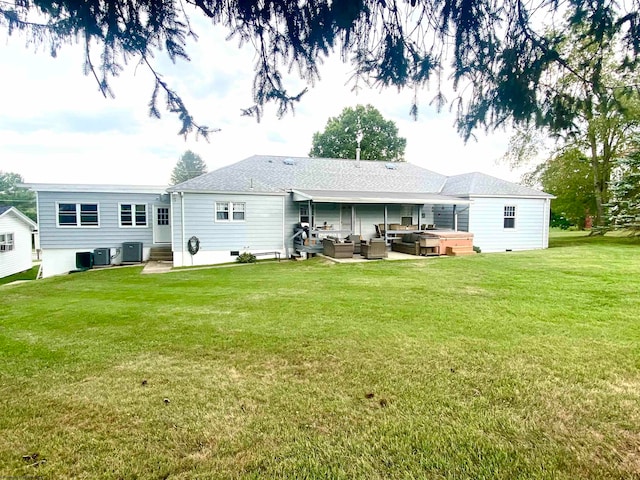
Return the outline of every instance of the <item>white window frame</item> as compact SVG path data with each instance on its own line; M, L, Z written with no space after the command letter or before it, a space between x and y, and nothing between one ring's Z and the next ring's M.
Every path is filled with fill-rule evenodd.
M246 202L214 201L214 221L223 223L240 222L244 222L246 219ZM218 213L227 213L227 219L222 219L218 218ZM242 219L235 219L234 217L236 213L242 213ZM227 206L226 210L218 209L218 206L223 204ZM241 205L242 210L236 210L235 208L236 206L240 207Z
M120 228L149 228L149 211L148 204L144 203L124 202L119 202L118 207L118 220ZM122 207L126 205L131 207L130 213L131 215L131 225L123 224L122 221ZM142 226L137 224L136 215L136 208L141 206L144 207L145 218L145 222Z
M56 217L56 226L59 228L100 228L100 206L99 202L82 202L64 201L56 202L56 209L55 213ZM75 211L73 212L76 218L76 224L60 224L60 204L71 205L75 205ZM83 225L81 220L82 212L82 205L96 205L96 216L97 224Z
M517 209L517 205L504 205L503 210L503 230L515 230L516 226ZM509 227L504 224L507 219L513 219L513 226Z
M15 246L15 236L13 232L9 233L0 234L0 253L2 253L14 250Z

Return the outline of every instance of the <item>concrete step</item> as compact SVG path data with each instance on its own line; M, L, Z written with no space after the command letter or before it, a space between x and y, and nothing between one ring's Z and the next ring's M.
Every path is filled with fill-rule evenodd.
M454 256L475 255L476 253L471 246L454 246L452 247L450 246L446 248L446 256Z
M150 261L173 261L173 253L170 246L163 246L159 247L151 247L150 252Z

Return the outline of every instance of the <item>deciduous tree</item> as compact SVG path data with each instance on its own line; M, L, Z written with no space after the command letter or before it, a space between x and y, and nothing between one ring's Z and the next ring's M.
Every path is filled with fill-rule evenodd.
M556 140L559 152L579 152L552 157L553 162L567 161L569 172L571 161L578 155L587 159L591 170L592 189L594 204L595 226L602 227L606 222L605 205L610 200L609 189L613 168L617 159L626 154L631 140L640 128L640 97L633 86L640 82L640 77L637 72L616 68L621 38L610 32L592 32L583 25L574 25L556 45L555 49L564 61L547 70L545 77L536 85L538 110L534 125ZM511 157L516 158L527 149L514 142L515 152ZM560 170L555 165L547 165L556 175ZM527 140L526 135L521 135L520 140ZM552 33L547 38L556 38ZM567 192L573 188L567 185Z
M397 161L403 161L406 144L406 139L398 136L398 128L392 120L385 120L381 113L371 105L358 105L354 108L348 107L343 110L340 115L329 119L323 132L317 132L313 135L312 146L309 156L314 157L356 159L356 149L359 143L361 149L360 158L364 160Z
M529 183L541 186L543 190L556 196L551 203L553 217L557 219L564 219L573 225L584 228L587 215L593 214L596 209L595 195L593 185L593 172L589 159L578 149L573 148L557 152L545 162L539 165L528 177Z
M24 182L23 177L17 173L0 171L0 206L14 206L33 220L36 221L36 200L35 193L27 188L19 187L19 184Z

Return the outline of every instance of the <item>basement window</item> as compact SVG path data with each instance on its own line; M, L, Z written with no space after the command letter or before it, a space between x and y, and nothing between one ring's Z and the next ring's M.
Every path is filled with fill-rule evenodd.
M516 206L504 206L504 222L503 224L505 229L515 229Z

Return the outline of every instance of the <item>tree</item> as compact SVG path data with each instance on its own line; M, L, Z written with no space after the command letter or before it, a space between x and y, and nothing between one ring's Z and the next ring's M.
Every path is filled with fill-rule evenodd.
M358 105L354 108L346 107L338 117L332 117L328 120L324 131L313 133L312 147L309 156L314 157L355 159L359 132L361 136L360 147L361 149L360 158L364 160L397 161L403 161L406 139L398 136L398 129L393 121L384 119L382 115L377 109L370 105L364 106Z
M558 225L569 224L584 228L586 217L595 212L596 205L593 187L593 172L589 160L579 149L572 148L558 152L536 168L533 173L528 176L528 184L539 184L543 190L556 196L551 202L552 218Z
M606 222L604 205L609 202L609 187L613 168L617 159L625 154L630 145L630 140L640 127L640 97L635 89L629 87L639 83L640 77L636 72L618 68L617 60L621 38L616 34L592 32L583 25L578 24L573 26L556 45L555 49L564 61L547 70L547 75L536 85L538 106L534 125L556 139L559 151L579 153L588 160L591 170L592 190L594 202L595 226L603 227ZM516 151L511 157L516 158L526 150L517 141L512 143ZM571 162L573 155L558 155L555 160ZM520 134L526 145L527 136ZM550 33L547 38L557 38ZM558 168L552 168L552 172L558 172ZM600 227L593 232L604 231Z
M201 175L207 172L207 166L200 156L189 150L188 149L180 158L173 169L171 179L171 184L174 185L181 183Z
M628 230L640 235L640 149L637 148L627 156L619 160L618 165L617 179L612 184L611 190L613 199L609 207L609 212L611 225L615 228Z
M311 85L318 80L321 60L335 50L354 67L353 80L356 87L363 81L375 86L420 89L436 79L437 92L434 100L440 108L448 102L440 88L445 68L451 66L453 86L459 93L453 100L460 132L467 139L476 127L497 128L508 122L553 121L540 103L540 88L554 68L568 68L567 51L559 48L573 29L580 24L584 34L601 42L617 36L621 39L616 60L616 71L635 71L640 59L640 3L636 0L627 2L570 0L566 2L509 0L317 0L305 2L282 0L188 0L181 2L106 0L22 0L18 2L0 2L0 23L9 33L22 32L30 43L49 48L53 56L62 47L73 42L79 42L85 49L84 71L95 78L103 95L112 95L110 81L122 71L122 65L133 60L149 69L156 81L148 108L152 116L159 117L158 96L164 94L167 110L178 115L182 123L181 135L194 131L206 135L213 130L196 122L179 96L155 69L153 56L162 49L172 61L189 59L186 38L197 38L190 19L204 15L214 25L220 25L229 32L229 38L257 49L253 92L254 104L243 111L260 119L265 103L275 102L280 116L290 110L306 91L289 92L283 74L294 71ZM602 80L597 76L582 78L586 83L597 84ZM417 94L411 112L418 114ZM553 105L555 95L548 99Z
M616 37L599 38L585 32L582 27L577 27L567 37L566 42L560 46L560 51L567 51L567 68L559 72L554 86L549 88L555 95L555 99L542 101L542 112L547 115L545 123L553 133L560 134L565 145L579 150L588 158L592 173L593 189L595 204L595 226L602 227L606 222L604 206L609 200L609 187L613 168L617 159L626 153L634 134L640 126L640 99L636 91L626 89L626 85L636 84L640 78L636 72L617 72L615 60L618 41Z
M17 186L24 182L23 177L17 173L0 171L0 206L13 206L17 208L23 213L35 221L37 216L36 209L36 197L34 192L26 188Z

